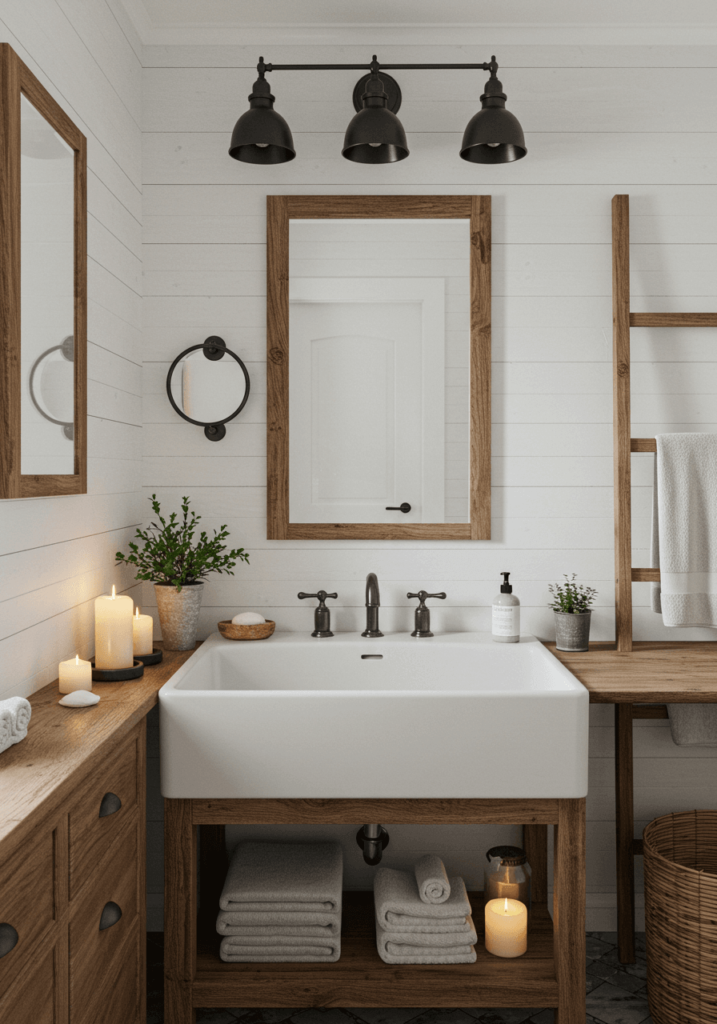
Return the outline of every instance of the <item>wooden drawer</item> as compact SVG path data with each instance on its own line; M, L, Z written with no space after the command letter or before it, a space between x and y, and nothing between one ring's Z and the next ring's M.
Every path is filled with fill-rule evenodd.
M139 963L141 955L137 939L139 923L144 919L140 913L140 900L145 896L139 892L140 863L145 851L141 848L142 834L138 811L127 814L124 828L77 899L71 904L69 932L70 987L71 1021L84 1020L86 1006L95 1006L99 992L114 985L113 971L118 972L126 955L130 935L135 935L135 961ZM122 911L118 921L101 931L100 924L103 912L108 903L115 903ZM138 983L132 982L133 989L139 998ZM103 1011L98 1020L110 1019Z
M37 939L51 926L57 915L55 885L55 835L50 828L43 831L38 830L24 846L5 863L0 865L0 924L10 925L18 935L16 945L0 959L0 998L26 963L27 959L37 953Z
M92 773L83 785L69 815L70 869L70 899L74 899L82 887L91 877L97 866L123 830L127 820L137 806L139 784L144 785L144 780L138 778L138 735L136 730L111 759L97 771Z
M102 975L99 971L94 975L92 990L87 1003L70 1003L70 1024L145 1024L146 1018L140 1022L141 992L141 964L140 937L140 919L136 918L126 933L123 942L119 945L111 962L105 966Z
M18 983L4 999L0 996L0 1021L10 1024L57 1024L61 1018L59 1011L58 966L58 949L50 947L37 958L38 967L31 973L27 971L23 972L23 980Z

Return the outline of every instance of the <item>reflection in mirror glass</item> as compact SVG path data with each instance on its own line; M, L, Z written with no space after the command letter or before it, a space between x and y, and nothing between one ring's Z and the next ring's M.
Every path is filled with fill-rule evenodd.
M219 422L231 416L243 402L246 392L246 380L241 366L229 355L225 355L219 360L208 360L201 349L185 357L176 367L171 380L172 395L179 408L190 418L202 424Z
M469 523L470 232L468 219L376 219L291 219L289 231L290 271L289 381L290 395L290 521L296 523Z
M21 99L21 364L22 386L21 411L21 474L72 474L74 470L73 424L74 416L74 370L72 338L74 331L74 152L23 95Z

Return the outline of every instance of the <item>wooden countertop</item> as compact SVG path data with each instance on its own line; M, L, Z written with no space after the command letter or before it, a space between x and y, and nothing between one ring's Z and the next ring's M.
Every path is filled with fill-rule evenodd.
M94 683L94 691L102 697L98 704L87 708L65 708L57 704L60 696L57 679L31 696L32 713L27 738L0 754L0 845L11 836L14 845L22 840L37 820L34 813L47 814L70 795L77 781L76 772L86 773L94 761L104 757L107 742L114 743L130 731L157 704L157 691L193 652L166 651L160 664L147 667L139 680L115 683Z
M635 643L633 651L618 653L614 643L591 643L589 652L570 653L557 650L554 643L544 644L590 691L590 703L717 703L717 642L669 642L647 641Z

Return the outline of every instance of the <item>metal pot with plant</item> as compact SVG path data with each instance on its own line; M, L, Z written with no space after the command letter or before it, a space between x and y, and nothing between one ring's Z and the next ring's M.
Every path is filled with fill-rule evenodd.
M551 606L555 614L556 632L556 649L570 652L587 651L589 647L589 638L591 618L591 610L590 605L594 603L597 593L596 589L574 583L578 575L574 573L571 578L564 574L565 583L550 584L548 589L553 596Z
M153 494L150 500L157 522L152 522L146 531L138 528L134 537L144 545L130 541L130 555L116 552L117 563L125 563L136 567L135 579L154 583L164 647L168 650L188 650L194 648L205 577L213 573L233 574L237 561L249 562L249 556L243 548L227 550L225 542L229 535L225 524L211 538L204 529L194 540L201 517L189 509L190 499L182 497L181 518L175 511L165 520L157 496Z

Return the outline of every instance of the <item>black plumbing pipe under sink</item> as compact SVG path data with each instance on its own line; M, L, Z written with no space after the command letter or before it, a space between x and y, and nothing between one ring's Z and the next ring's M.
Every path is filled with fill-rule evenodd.
M383 826L378 824L365 824L358 832L356 838L357 843L362 849L365 862L371 866L375 866L380 863L383 851L389 843L389 834Z

